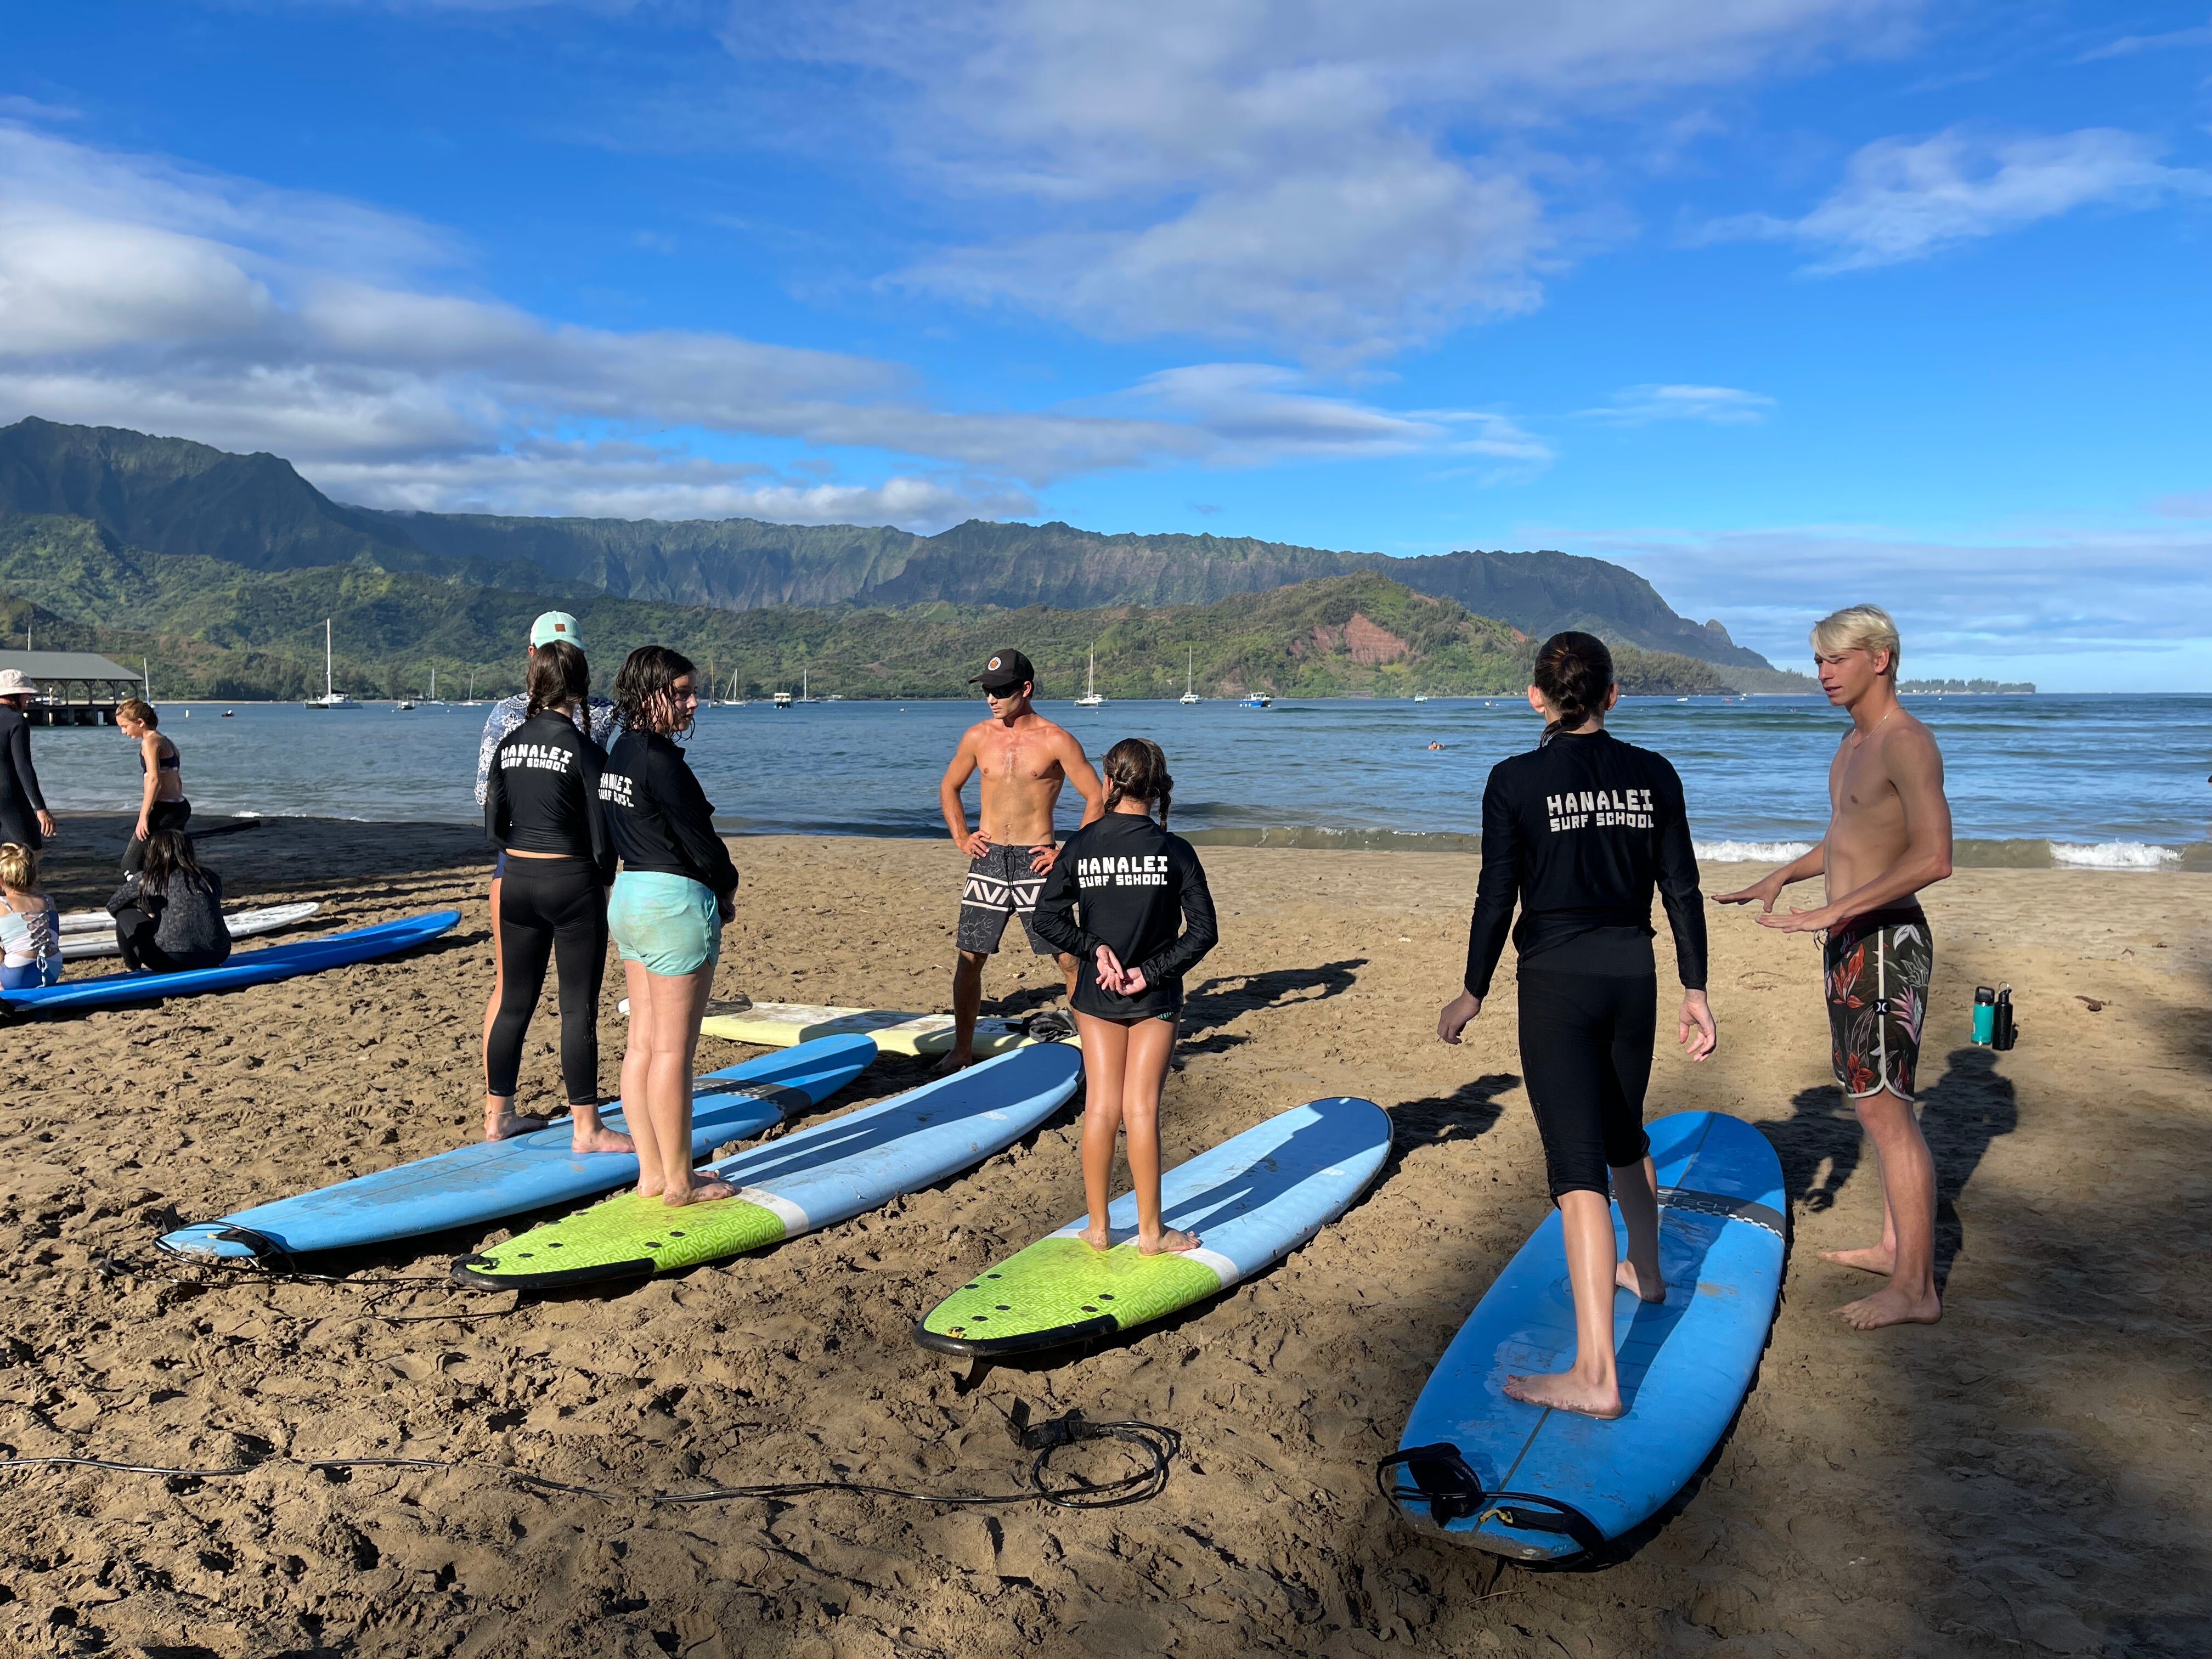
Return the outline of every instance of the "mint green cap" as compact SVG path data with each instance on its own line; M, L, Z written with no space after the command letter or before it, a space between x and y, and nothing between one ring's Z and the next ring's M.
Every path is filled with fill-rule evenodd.
M560 639L581 647L580 628L576 619L571 613L552 611L539 615L532 624L530 644L534 648Z

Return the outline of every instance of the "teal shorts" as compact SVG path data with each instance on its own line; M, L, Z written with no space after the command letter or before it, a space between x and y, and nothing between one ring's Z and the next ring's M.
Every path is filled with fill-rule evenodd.
M708 887L689 878L665 872L623 871L617 876L608 902L607 921L620 960L638 962L652 974L683 977L714 964L720 957L720 924L715 895Z

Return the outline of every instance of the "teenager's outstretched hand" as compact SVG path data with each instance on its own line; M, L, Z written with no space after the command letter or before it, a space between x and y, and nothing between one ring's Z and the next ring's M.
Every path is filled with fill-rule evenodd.
M1441 1010L1437 1027L1437 1035L1441 1042L1454 1045L1460 1044L1462 1029L1480 1014L1483 999L1464 992Z
M1791 910L1781 915L1764 913L1753 920L1760 926L1787 933L1820 932L1840 927L1850 918L1832 904L1810 910Z
M1770 914L1784 885L1776 878L1781 873L1777 872L1747 887L1731 893L1713 896L1717 903L1732 905L1757 902L1760 903L1763 914Z
M1717 1025L1704 990L1685 991L1679 1016L1679 1039L1689 1060L1700 1062L1711 1055L1717 1044Z

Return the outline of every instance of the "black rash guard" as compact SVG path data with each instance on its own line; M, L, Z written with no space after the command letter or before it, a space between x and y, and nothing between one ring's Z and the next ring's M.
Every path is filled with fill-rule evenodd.
M564 855L590 860L605 886L613 877L613 848L599 799L604 759L598 747L564 715L544 711L514 728L499 744L489 769L485 813L486 836L506 850Z
M699 882L715 894L727 920L739 875L713 823L713 804L708 801L680 747L665 736L626 729L615 744L601 775L599 792L612 839L626 870L675 874Z
M1469 939L1464 987L1476 997L1486 996L1519 898L1521 919L1511 929L1522 969L1620 975L1652 973L1650 908L1655 884L1663 898L1673 933L1680 981L1686 989L1705 987L1706 937L1698 878L1679 776L1663 756L1618 741L1602 732L1557 735L1541 748L1501 762L1491 771L1484 795L1482 862Z
M1071 1005L1080 1012L1115 1020L1174 1016L1182 1007L1182 976L1215 945L1218 936L1214 910L1202 867L1191 847L1147 816L1112 811L1076 832L1063 844L1035 907L1033 925L1039 936L1079 959L1079 976ZM1096 951L1103 944L1127 969L1142 969L1146 988L1134 997L1108 992L1097 981Z

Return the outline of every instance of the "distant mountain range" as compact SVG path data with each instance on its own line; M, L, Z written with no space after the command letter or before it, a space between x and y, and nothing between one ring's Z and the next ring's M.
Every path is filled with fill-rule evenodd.
M966 678L992 651L1017 643L1037 665L1042 695L1067 699L1082 690L1091 652L1098 653L1097 689L1115 699L1180 695L1189 669L1202 696L1510 694L1526 684L1534 641L1510 626L1370 572L1301 582L1199 606L997 609L961 605L771 607L743 611L620 599L580 587L539 594L425 571L390 571L368 561L262 572L198 554L160 553L127 546L90 519L0 513L0 637L53 648L99 650L131 666L143 655L156 663L156 690L167 696L297 698L322 690L322 619L333 619L338 686L359 695L423 695L434 665L447 697L515 690L530 618L556 603L574 610L602 690L630 648L656 640L690 654L724 695L760 697L785 688L854 697L973 696ZM1680 655L1644 652L1625 643L1617 647L1622 684L1632 691L1676 695L1729 690L1729 670Z
M1534 635L1578 626L1619 643L1712 663L1736 690L1805 690L1808 683L1733 642L1717 621L1698 625L1676 614L1642 576L1604 561L1555 552L1462 552L1415 559L1211 536L1101 534L1065 526L969 522L930 538L887 527L781 526L746 519L668 522L380 512L335 503L275 455L236 455L197 443L116 428L64 425L30 417L0 430L0 514L88 521L117 549L211 561L265 574L353 566L556 599L573 607L597 596L738 611L783 607L1037 606L1071 611L1116 606L1202 605L1323 578L1372 573Z

